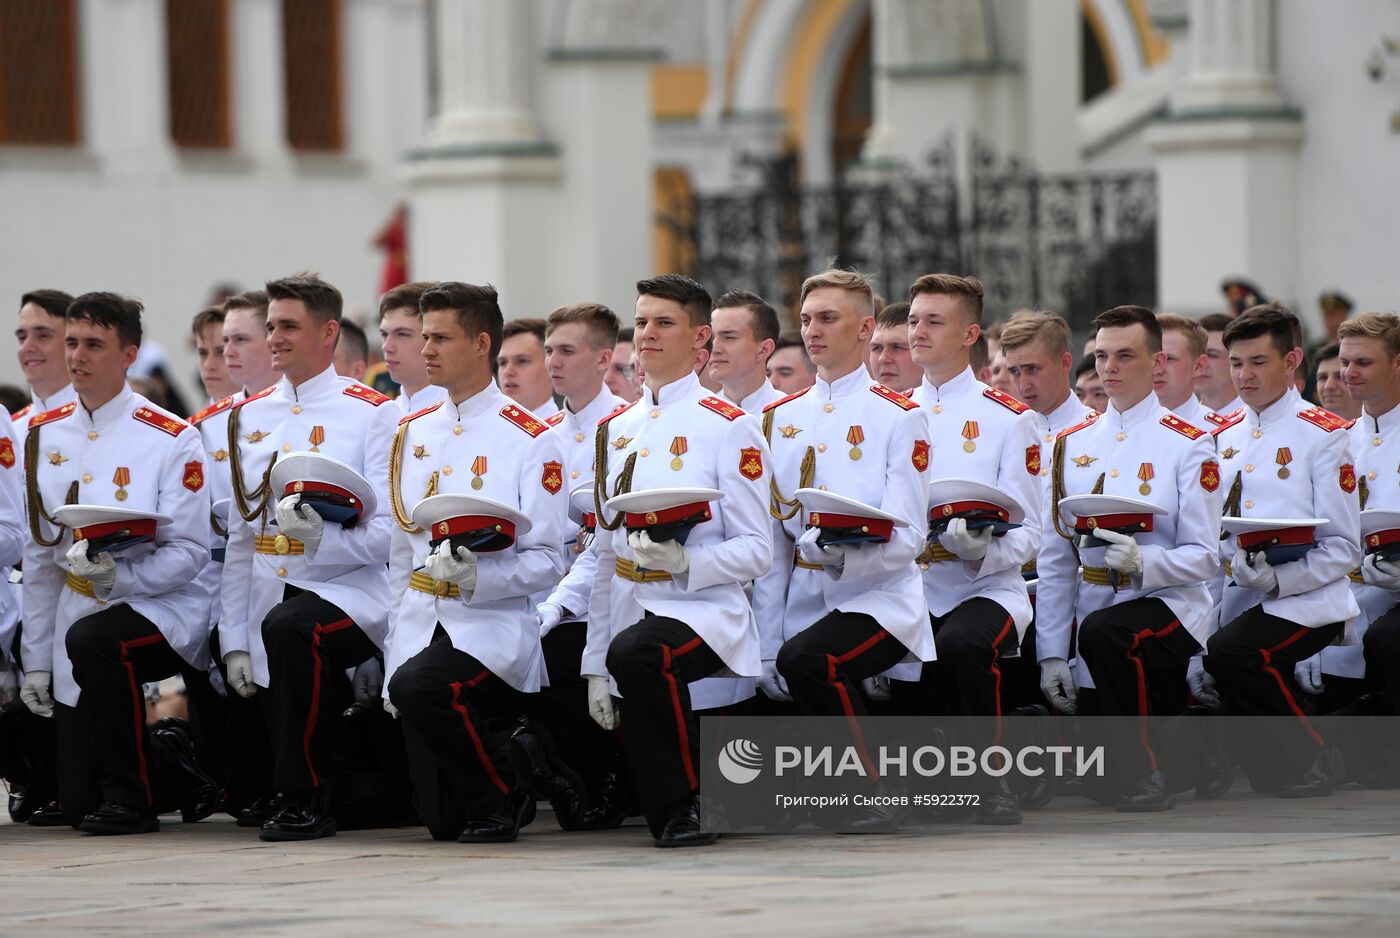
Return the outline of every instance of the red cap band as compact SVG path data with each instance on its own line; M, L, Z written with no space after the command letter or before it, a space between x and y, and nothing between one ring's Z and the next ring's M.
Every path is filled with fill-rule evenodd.
M889 520L825 512L809 512L808 526L833 529L843 529L858 528L881 537L888 538L892 535L893 522Z
M1283 545L1302 545L1315 543L1315 528L1311 526L1293 527L1237 534L1237 541L1240 548L1249 550L1259 547Z
M708 502L696 502L651 512L625 512L625 525L630 529L645 528L682 520L703 512L705 521L712 519Z

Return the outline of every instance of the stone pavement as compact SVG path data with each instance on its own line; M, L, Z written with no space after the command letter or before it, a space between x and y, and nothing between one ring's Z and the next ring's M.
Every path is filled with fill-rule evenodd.
M170 818L159 835L107 838L0 823L0 934L68 935L238 932L250 934L383 935L395 930L496 930L524 934L732 934L937 933L1072 938L1081 935L1396 935L1400 928L1400 792L1346 789L1330 799L1290 803L1237 790L1219 803L1185 800L1169 815L1125 816L1064 797L1015 828L987 829L964 823L927 825L897 835L854 837L824 835L734 836L709 849L656 851L640 826L599 833L563 834L545 810L516 844L490 847L432 843L421 828L341 834L333 839L298 845L263 844L222 816L191 826ZM1221 832L1226 816L1255 833Z

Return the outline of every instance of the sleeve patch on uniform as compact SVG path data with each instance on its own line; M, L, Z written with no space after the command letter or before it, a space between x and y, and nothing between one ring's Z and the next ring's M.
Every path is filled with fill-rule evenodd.
M740 450L739 463L739 472L747 479L755 481L763 476L763 467L761 450L755 447L745 447Z
M917 409L918 405L907 397L882 384L877 383L870 386L871 390L877 395L896 404L906 411Z
M998 389L989 387L984 390L984 396L1002 405L1011 410L1015 413L1020 414L1024 412L1028 409L1027 405L1010 395Z
M399 422L401 425L406 424L418 418L434 411L440 408L444 402L440 401L436 403L405 416Z
M1208 460L1202 463L1200 473L1200 483L1203 489L1209 492L1214 492L1218 489L1220 482L1220 468L1217 460Z
M500 411L500 415L533 437L537 437L547 430L547 425L531 414L513 405L508 405Z
M1312 407L1299 412L1298 416L1302 419L1319 427L1330 433L1338 429L1345 429L1348 425L1347 420L1320 407Z
M361 384L351 384L344 389L343 394L365 401L377 407L389 401L389 397L380 392Z
M1161 418L1161 424L1193 440L1197 439L1204 435L1206 431L1202 430L1172 414L1167 414Z
M7 469L13 468L16 462L16 457L12 440L8 437L0 438L0 465Z
M183 485L192 492L198 492L204 487L204 476L203 465L201 461L190 461L185 464L182 480Z
M1027 473L1033 476L1038 476L1041 471L1041 450L1039 444L1032 444L1026 448L1025 455L1025 465Z
M1339 474L1339 484L1342 490L1349 494L1355 492L1357 485L1357 481L1354 466L1350 463L1345 463L1340 467Z
M742 409L718 397L710 396L699 400L701 406L724 417L728 420L732 421L745 414Z
M177 436L189 425L178 419L161 414L149 408L143 406L133 412L133 417L137 420L160 430L173 436Z
M558 494L562 487L562 463L557 460L544 461L541 481L542 487L551 494Z
M929 463L929 455L930 449L928 441L920 439L914 441L911 458L913 466L921 473L927 470Z

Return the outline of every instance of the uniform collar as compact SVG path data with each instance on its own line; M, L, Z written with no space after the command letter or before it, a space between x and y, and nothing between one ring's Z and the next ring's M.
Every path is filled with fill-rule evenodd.
M1057 432L1082 421L1087 415L1089 410L1077 397L1071 389L1065 400L1054 410L1048 415L1035 414L1036 424L1042 430L1050 432Z
M299 401L305 401L326 393L337 390L341 387L341 378L332 365L326 368L323 372L304 382L299 386L294 387L290 380L284 376L279 379L278 386L288 399Z
M498 410L509 401L496 384L492 381L480 391L458 404L453 404L450 399L445 397L444 412L454 417L456 422L466 422L491 410Z
M923 386L929 388L935 401L940 402L974 392L979 384L970 366L940 386L933 386L925 375Z
M815 387L819 400L833 400L850 395L868 387L872 384L872 380L863 362L848 374L838 378L833 382L828 383L818 375L815 382Z
M1252 427L1263 427L1277 423L1297 413L1301 399L1295 387L1290 385L1283 395L1277 400L1260 411L1256 411L1246 404L1245 409L1246 422Z
M642 391L642 400L645 406L652 409L667 407L694 396L697 390L702 390L697 375L692 371L675 381L662 387L659 396L653 393L652 389L644 384Z
M570 411L566 404L562 409L565 415L563 422L571 427L594 429L602 418L610 413L621 400L610 393L604 384L593 399L576 412Z
M1111 400L1106 412L1103 416L1109 426L1123 429L1145 421L1154 420L1163 409L1155 394L1150 392L1139 402L1126 411L1119 412Z
M75 410L81 422L89 425L96 430L102 430L112 427L136 407L148 403L143 399L138 400L138 396L124 383L117 395L94 411L90 412L81 404Z
M1372 417L1363 407L1362 414L1356 423L1369 433L1389 435L1393 432L1400 431L1400 404L1377 417Z
M731 398L722 390L719 396L729 401L748 413L759 413L765 405L780 396L772 385L765 380L752 392L741 400L735 400Z
M1227 416L1247 406L1238 395L1220 410L1212 411L1219 416Z
M42 398L31 389L31 397L34 409L33 414L42 413L62 406L66 404L77 400L77 395L70 383L47 398Z
M529 411L535 416L541 419L547 418L558 412L561 408L552 396L537 408Z
M400 393L401 406L406 414L411 414L447 398L446 389L440 386L429 384L414 394Z

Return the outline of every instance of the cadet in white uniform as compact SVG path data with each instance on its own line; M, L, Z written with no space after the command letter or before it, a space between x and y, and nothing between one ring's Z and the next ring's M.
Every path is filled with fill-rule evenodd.
M624 743L637 797L659 847L713 843L716 835L702 817L698 799L699 743L689 684L724 670L744 678L761 674L758 629L743 585L766 572L773 559L767 507L767 451L757 419L705 391L694 374L694 358L710 338L711 297L698 283L677 275L665 275L639 282L634 339L646 381L642 400L615 412L597 428L596 445L598 501L597 571L590 601L589 636L580 668L590 680L590 706L601 725L610 730L618 720L605 679L611 674L623 699ZM652 539L649 530L629 530L623 518L601 506L608 496L660 488L719 489L724 498L709 503L709 519L692 527L685 542Z
M387 661L389 702L401 713L420 813L434 839L476 843L513 841L534 805L528 780L517 779L507 747L506 731L546 677L532 595L556 582L563 572L562 544L566 513L564 454L557 434L508 398L492 383L491 362L500 343L502 317L494 288L446 281L425 292L421 298L429 375L449 392L447 400L403 419L395 439L390 492L396 522L390 583L395 597ZM476 507L460 507L454 492L483 499Z
M394 402L401 416L411 415L445 399L447 391L429 381L423 353L422 314L418 304L423 293L437 282L421 281L402 284L385 293L381 299L379 309L381 346L385 364L391 378L399 385L400 391Z
M761 414L768 405L786 396L769 382L766 373L767 362L775 349L780 326L776 310L758 295L742 290L732 290L719 297L712 312L713 342L711 357L707 366L710 377L720 385L720 396L752 415Z
M351 685L344 672L377 656L388 624L387 564L392 520L386 503L351 527L325 523L309 506L294 508L300 497L272 490L270 476L277 457L304 450L333 457L367 480L386 479L397 412L383 395L334 372L332 360L342 302L338 290L318 278L298 275L269 283L268 340L275 366L285 374L276 384L240 402L231 412L228 425L234 501L222 585L220 642L231 687L245 697L260 687L271 689L275 784L284 799L279 813L263 823L264 839L310 839L335 833L327 789L335 740L327 722L352 701Z
M1060 505L1067 496L1105 495L1130 498L1126 505L1077 509L1077 518L1051 517L1055 532L1046 536L1038 563L1039 651L1045 694L1063 710L1076 698L1075 682L1069 669L1070 623L1078 621L1078 652L1098 691L1097 711L1108 716L1139 716L1145 730L1122 748L1127 761L1115 770L1117 808L1124 811L1167 810L1175 802L1146 719L1153 714L1179 712L1169 701L1184 699L1186 666L1207 639L1213 604L1206 583L1218 570L1220 472L1207 432L1170 413L1153 392L1153 375L1163 357L1161 331L1151 310L1127 305L1109 310L1095 319L1097 367L1110 402L1104 415L1060 433L1052 457L1052 511L1071 514ZM1077 546L1076 532L1089 530L1088 546Z
M1292 380L1302 353L1295 341L1296 319L1280 306L1253 307L1224 332L1234 381L1247 406L1242 414L1215 434L1224 485L1228 487L1224 514L1252 519L1326 518L1313 532L1301 532L1313 546L1303 557L1274 568L1261 549L1249 560L1234 538L1221 544L1231 559L1220 615L1221 628L1209 641L1205 666L1232 714L1292 716L1295 722L1267 721L1266 754L1241 753L1253 777L1273 776L1283 797L1329 795L1332 783L1324 764L1324 740L1310 720L1294 674L1295 665L1343 637L1345 624L1359 613L1347 575L1361 563L1356 471L1343 420L1302 400Z
M1192 426L1208 431L1218 424L1207 419L1211 411L1194 393L1197 381L1209 365L1207 354L1208 334L1198 321L1179 315L1164 313L1156 317L1162 331L1162 344L1165 362L1154 377L1154 390L1159 401L1166 409Z
M156 748L146 728L142 684L174 675L185 665L201 670L208 665L208 595L195 576L208 561L209 500L198 433L130 390L124 379L141 342L141 304L111 293L91 293L77 298L67 312L68 360L80 400L32 417L26 451L32 541L26 546L24 604L25 702L34 712L49 716L60 703L60 799L70 822L90 833L141 833L159 829L158 812L173 805L155 778ZM93 544L59 517L66 505L110 506L133 519L100 545L101 527L88 532ZM212 813L218 792L203 791L178 794L187 821ZM89 509L68 519L75 524L100 523L100 510ZM89 751L96 753L97 766L87 764ZM92 790L100 775L100 795Z

